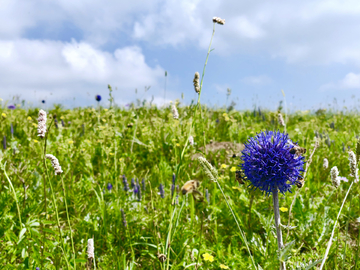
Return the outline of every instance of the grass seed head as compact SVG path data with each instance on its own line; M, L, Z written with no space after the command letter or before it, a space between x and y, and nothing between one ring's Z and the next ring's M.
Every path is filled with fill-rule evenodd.
M281 126L285 126L285 123L283 117L281 113L278 114L278 119L279 123Z
M193 80L194 88L196 93L200 93L200 85L199 80L200 82L200 77L199 72L195 72L194 78Z
M46 126L47 116L45 111L41 109L39 112L38 121L38 136L42 138L46 137L45 136L46 130L47 132Z
M339 172L337 166L335 166L331 169L330 174L333 186L336 188L338 188L340 184Z
M179 118L179 114L177 109L174 103L172 106L172 111L173 117L174 119L178 119Z
M213 17L213 22L216 23L221 24L219 25L224 25L225 23L225 19L221 19L220 17Z
M61 174L63 172L60 165L59 166L59 162L58 159L54 156L50 154L46 154L45 157L51 161L52 167L53 167L55 171L55 175Z
M329 164L328 159L324 158L323 163L323 168L326 169L328 168Z
M349 155L349 164L350 168L351 176L355 178L355 182L358 182L358 169L357 167L356 156L354 152L350 150L348 153Z
M88 238L87 251L88 259L94 259L94 241L91 237L89 240Z

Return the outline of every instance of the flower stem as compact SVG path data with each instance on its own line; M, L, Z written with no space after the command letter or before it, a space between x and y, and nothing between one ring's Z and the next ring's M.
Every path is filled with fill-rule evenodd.
M66 196L65 186L64 181L62 175L61 177L62 185L62 189L63 189L65 205L66 209L68 224L69 225L71 241L73 253L74 267L75 270L76 268L76 256L74 246L72 231L72 229L69 216L67 203Z
M332 243L332 241L334 234L337 223L338 220L347 197L351 189L354 182L353 180L344 198L340 209L338 213L337 218L335 221L335 222L327 247L322 263L319 269L320 270L322 270L325 264L327 257L328 254Z
M282 234L280 224L280 215L279 208L278 191L276 188L273 192L273 204L274 208L275 224L277 234L277 238L279 254L280 256L280 252L284 245L283 244ZM285 262L281 262L280 260L280 270L286 270Z
M17 198L15 190L10 179L7 174L5 169L6 163L6 161L4 165L1 162L1 166L8 181L12 191L13 191L14 197L16 203L19 219L20 227L22 230L23 226L21 218L21 214Z

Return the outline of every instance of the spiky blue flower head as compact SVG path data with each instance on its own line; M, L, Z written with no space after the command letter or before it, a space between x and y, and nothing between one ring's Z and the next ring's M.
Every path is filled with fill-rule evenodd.
M294 147L294 143L289 139L288 135L280 132L268 131L264 131L249 139L244 148L242 157L241 158L243 162L241 165L245 175L255 189L257 188L269 194L277 189L283 194L287 191L291 191L292 186L298 182L299 177L303 171L304 157L289 152Z
M101 100L101 96L100 95L96 95L95 97L96 101L100 102Z

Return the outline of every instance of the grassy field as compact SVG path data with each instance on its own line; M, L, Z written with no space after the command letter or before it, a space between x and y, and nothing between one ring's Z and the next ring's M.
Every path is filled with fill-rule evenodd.
M277 120L277 112L265 111L240 111L181 105L176 102L180 119L174 119L171 107L161 108L147 104L125 108L77 108L66 111L59 106L48 110L47 137L43 139L37 136L38 115L39 109L1 109L0 128L5 139L1 152L0 221L0 262L3 269L104 269L197 269L215 269L279 269L279 258L271 197L236 181L235 173L240 163L238 152L250 137L264 130L283 130ZM360 132L358 112L328 112L320 110L315 113L301 111L286 115L287 131L291 139L308 150L305 156L307 160L318 138L320 145L315 152L305 180L305 184L299 191L295 185L292 192L280 196L281 223L285 226L282 230L286 246L280 256L285 261L288 269L302 269L323 257L338 213L345 195L353 179L349 175L348 149L356 150L357 136ZM324 269L359 269L359 185L354 183L337 223L331 248ZM199 180L205 198L203 202L196 201L191 194L181 195L181 186L192 178ZM197 158L201 154L218 170L218 184L210 180L201 167ZM341 176L347 177L349 182L342 181L337 189L331 184L330 169L337 165ZM50 162L44 158L44 153L55 155L64 173L56 176ZM96 267L87 257L87 242L91 237L94 241ZM225 197L239 222L240 230L226 202ZM330 162L328 168L323 168L324 157ZM189 146L188 139L192 134L195 144ZM289 218L289 211L293 202L292 212Z

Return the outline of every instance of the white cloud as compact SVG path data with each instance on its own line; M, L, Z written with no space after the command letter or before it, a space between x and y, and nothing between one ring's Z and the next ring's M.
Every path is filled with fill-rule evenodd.
M351 72L347 74L346 75L343 79L342 79L336 82L332 82L325 84L320 87L320 90L330 90L335 89L333 90L340 89L359 89L360 87L360 73L358 74L356 74Z
M135 99L135 87L140 89L150 84L152 88L149 94L157 94L159 79L163 77L164 71L160 66L152 67L148 66L140 48L135 46L117 49L112 53L100 50L87 43L73 41L69 43L50 41L42 41L20 39L12 41L0 41L0 73L3 77L0 81L0 94L3 99L9 96L19 95L27 100L42 99L47 96L50 102L58 102L75 97L86 98L88 93L92 96L98 93L107 93L107 83L118 89L114 94L117 101L125 102Z
M38 0L29 1L11 0L3 0L0 12L0 39L5 39L21 38L26 31L40 25L52 27L60 27L64 22L69 22L80 30L83 34L84 41L96 46L100 46L110 42L114 43L123 35L157 45L187 46L191 44L197 44L202 48L207 48L212 30L212 16L219 16L225 19L227 23L223 26L216 25L216 37L214 41L215 53L264 53L277 57L281 57L292 63L320 64L339 63L348 63L360 65L360 52L358 48L360 36L354 34L360 21L360 2L356 0L343 1L337 0L322 0L316 1L306 0L299 2L281 0L257 1L186 0L182 1L169 0L141 1L108 1L105 6L102 1Z

